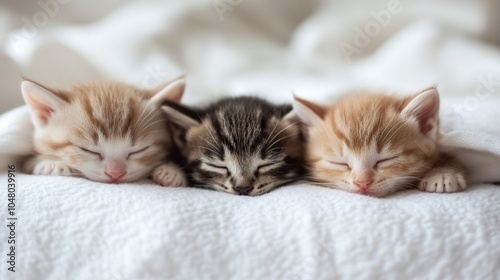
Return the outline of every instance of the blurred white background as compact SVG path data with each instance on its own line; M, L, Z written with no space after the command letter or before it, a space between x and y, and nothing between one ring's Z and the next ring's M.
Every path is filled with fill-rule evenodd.
M3 0L0 4L0 40L3 47L0 52L1 112L22 104L19 86L21 74L53 87L65 87L73 83L99 79L111 79L122 80L139 86L150 87L184 73L189 74L188 87L184 102L197 103L213 100L221 95L254 93L276 101L290 101L292 90L303 96L322 101L350 89L379 89L413 91L437 83L444 96L456 95L465 97L477 95L480 87L498 95L494 81L500 81L500 43L499 20L500 2L495 0L468 1L464 0L359 0L355 1L243 0L142 1L114 0L106 1L56 0L23 1Z

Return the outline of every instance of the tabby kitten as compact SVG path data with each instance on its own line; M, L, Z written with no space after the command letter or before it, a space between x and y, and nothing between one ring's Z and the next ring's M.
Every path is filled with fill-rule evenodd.
M159 165L165 157L173 148L173 143L160 106L163 101L179 102L183 94L185 83L184 78L178 78L156 89L150 90L139 89L129 85L115 82L99 82L76 85L68 90L56 90L27 79L22 82L22 93L31 115L35 127L34 144L36 155L26 162L25 171L32 174L47 175L82 176L94 181L114 183L134 181L149 176L153 168ZM169 182L167 174L165 180L167 184L178 185L186 184L181 177ZM180 171L174 164L165 164L172 174Z
M406 187L418 185L419 189L430 192L456 192L466 189L466 184L462 167L449 156L440 152L437 142L439 138L439 96L436 88L429 88L418 94L407 97L399 97L382 94L365 93L343 97L331 106L326 107L295 97L294 108L297 114L305 124L308 141L306 145L306 160L312 179L326 186L350 192L381 197Z
M184 131L180 145L189 179L191 184L195 186L234 194L255 196L268 192L279 186L295 180L304 173L302 148L303 138L301 134L299 125L290 105L273 105L263 100L252 97L225 98L205 109L197 110L187 108L171 102L166 102L162 108L173 122L177 123Z

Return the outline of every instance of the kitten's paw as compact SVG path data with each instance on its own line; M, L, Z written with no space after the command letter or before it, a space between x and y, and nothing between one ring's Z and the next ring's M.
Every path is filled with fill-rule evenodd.
M65 176L69 176L71 175L71 171L69 167L63 163L58 161L44 160L39 162L35 165L33 172L33 174L38 175L50 175Z
M187 181L184 174L180 169L180 168L173 164L169 163L167 164L163 164L158 167L153 171L152 176L153 180L158 184L163 186L167 186L178 187L187 186Z
M427 176L423 178L419 185L420 190L428 192L447 193L459 192L465 190L466 186L466 182L464 176L460 173L442 172L444 173L436 173Z

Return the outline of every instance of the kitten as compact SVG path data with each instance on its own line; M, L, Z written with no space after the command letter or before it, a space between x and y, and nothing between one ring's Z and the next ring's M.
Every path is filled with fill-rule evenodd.
M252 97L225 98L205 109L197 110L187 108L171 102L165 102L166 106L162 107L171 120L180 126L185 132L182 136L181 148L190 182L195 186L234 194L254 196L266 193L286 183L294 181L304 173L302 147L303 139L299 125L290 105L273 105L263 100Z
M295 96L294 109L305 125L307 138L306 151L306 162L312 178L326 186L350 192L381 197L405 187L418 185L419 189L430 192L456 192L466 189L463 168L448 155L440 153L437 142L439 138L439 96L436 88L429 88L418 94L407 97L399 97L382 94L372 94L368 93L345 96L329 107L321 106Z
M27 79L22 82L22 93L31 115L35 127L34 144L36 155L26 162L25 171L32 174L45 175L82 176L94 181L114 183L134 181L149 176L153 168L159 165L173 147L173 142L170 137L169 128L164 121L165 117L160 107L163 101L179 102L183 94L185 83L184 78L181 77L153 90L146 90L116 82L98 82L75 85L68 90L51 89L36 82ZM181 172L175 165L165 163L172 173ZM181 178L167 183L174 185L186 184Z

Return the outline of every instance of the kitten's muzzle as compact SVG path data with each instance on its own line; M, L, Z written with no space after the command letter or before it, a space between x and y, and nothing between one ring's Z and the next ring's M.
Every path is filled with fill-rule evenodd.
M126 175L127 171L126 172L127 166L125 165L127 164L122 161L116 160L111 160L110 162L106 163L104 172L111 182L117 183L122 178Z
M359 193L367 195L369 193L368 189L373 185L374 180L374 176L373 172L369 171L362 171L362 172L355 174L354 177L353 184L359 189Z
M109 177L111 182L119 182L120 179L126 175L126 171L108 171L104 173Z
M232 188L237 192L238 192L239 195L248 195L253 189L253 187L251 186L237 186Z

